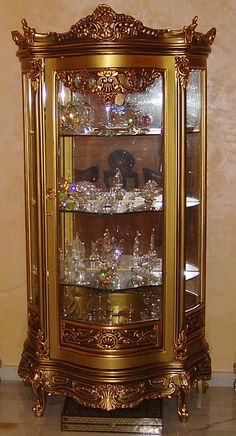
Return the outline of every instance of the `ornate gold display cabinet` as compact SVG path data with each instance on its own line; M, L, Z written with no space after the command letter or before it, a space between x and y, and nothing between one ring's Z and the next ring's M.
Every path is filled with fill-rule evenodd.
M23 20L23 33L12 31L22 68L25 152L28 288L28 333L19 370L20 377L31 383L38 400L33 410L38 417L43 414L47 395L70 396L83 405L95 408L109 409L134 407L146 399L177 397L178 415L183 422L188 418L187 395L192 384L210 379L210 359L204 333L205 314L206 118L206 60L216 33L214 28L205 34L196 32L197 16L189 26L177 31L150 29L130 16L114 12L109 6L99 5L92 14L79 21L65 33L38 33Z

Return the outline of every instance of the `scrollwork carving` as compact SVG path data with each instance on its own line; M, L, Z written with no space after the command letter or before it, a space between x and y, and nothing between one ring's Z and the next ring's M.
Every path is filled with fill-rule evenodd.
M39 41L48 42L49 40L51 44L69 43L73 41L89 42L93 40L100 42L109 42L130 40L131 39L135 41L162 40L164 44L173 43L173 38L176 38L177 45L180 37L182 42L192 45L208 46L212 44L215 38L216 30L214 27L205 34L195 31L197 24L198 17L194 17L191 24L179 30L161 29L155 29L144 26L142 22L129 15L116 13L109 5L101 4L89 15L83 18L71 26L69 31L63 33L49 32L46 34L38 34L34 28L29 27L25 19L22 20L23 34L18 31L12 31L12 37L16 44L23 50L28 48Z
M131 16L117 13L108 5L101 4L96 8L92 14L82 19L72 26L68 32L60 34L55 32L51 34L58 42L76 39L94 39L98 41L105 41L109 42L121 39L135 37L139 38L147 36L149 38L158 38L162 35L170 31L167 29L152 29L144 26L142 22L137 20Z
M189 65L189 59L185 56L177 56L175 59L176 74L178 79L180 80L180 83L183 88L187 88L186 87L188 83L189 74L190 70Z
M46 340L44 334L39 328L38 333L36 339L36 355L41 359L47 359L49 356L49 350L47 338Z
M150 346L160 346L161 341L159 336L160 336L158 324L147 326L146 328L118 330L114 329L106 329L102 330L84 329L80 327L77 327L73 324L62 322L62 344L73 344L78 346L82 346L107 350L111 350L135 348L140 348Z
M148 69L139 69L124 71L117 69L106 68L104 70L89 72L85 69L77 71L63 71L57 72L56 77L57 79L62 81L66 87L67 87L72 91L76 91L84 94L93 93L99 96L103 104L114 103L116 98L119 93L129 93L144 92L148 86L152 85L160 75L159 71L155 69L150 70ZM121 77L125 77L125 83L121 81Z
M182 362L186 359L187 355L187 338L185 330L182 330L179 335L175 344L175 359L181 362Z
M198 32L195 31L197 24L198 18L199 17L195 16L192 21L192 23L188 26L184 27L185 35L186 42L192 44L190 43L195 43L207 46L207 45L211 45L214 41L216 34L216 30L214 27L212 28L205 34Z
M164 377L158 377L148 378L144 380L125 383L91 383L69 378L60 371L58 375L49 371L44 371L37 368L32 383L34 391L38 398L34 411L38 416L42 416L45 405L45 394L51 395L70 396L83 405L87 407L96 407L105 410L112 410L120 408L124 408L135 407L145 399L170 398L168 397L182 395L182 410L184 407L183 403L185 398L183 393L187 393L189 388L188 376L184 373L168 375Z
M36 404L33 408L33 410L35 414L35 416L40 417L43 415L45 409L46 401L46 392L45 388L48 381L47 380L47 376L42 370L38 369L36 369L32 383L32 387L35 394L37 398Z
M42 61L41 59L33 59L32 62L32 67L30 72L31 84L32 88L34 92L37 92L39 88L40 76L43 70Z

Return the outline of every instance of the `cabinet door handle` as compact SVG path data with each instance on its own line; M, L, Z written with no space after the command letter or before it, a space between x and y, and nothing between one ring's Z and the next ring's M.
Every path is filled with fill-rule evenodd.
M56 197L56 193L55 190L51 189L53 188L48 188L46 192L46 197L51 200L55 198Z

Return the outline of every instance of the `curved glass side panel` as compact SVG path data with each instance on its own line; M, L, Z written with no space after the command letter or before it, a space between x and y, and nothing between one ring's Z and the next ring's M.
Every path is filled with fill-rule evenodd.
M202 156L203 128L202 99L203 79L201 70L190 70L189 81L187 88L186 111L187 123L186 163L186 219L185 236L186 268L189 272L186 276L186 308L187 310L199 304L202 298L201 282L202 246L201 248L202 238L202 230L201 226L202 218L202 188L203 190L202 169L203 161Z
M35 138L35 127L36 112L35 94L33 91L31 84L31 80L28 74L23 74L24 116L24 127L25 149L25 159L26 194L27 220L26 232L27 248L27 254L29 263L28 276L28 301L38 306L39 300L39 253L38 249L39 245L39 237L38 226L39 222L38 211L39 200L38 198L37 181L39 177L37 163L37 150Z
M57 82L58 112L58 190L59 239L61 316L93 323L115 325L161 318L162 270L162 236L163 176L162 172L163 146L163 75L159 72L157 77L153 77L150 85L144 85L144 71L135 73L135 80L140 82L132 93L129 84L130 78L127 72L120 71L114 76L119 85L120 92L113 94L112 88L105 88L102 94L98 84L104 72L87 71L87 89L80 87L81 73L75 74L74 79L79 81L77 88L71 89L61 77ZM151 72L145 75L147 83L151 76Z

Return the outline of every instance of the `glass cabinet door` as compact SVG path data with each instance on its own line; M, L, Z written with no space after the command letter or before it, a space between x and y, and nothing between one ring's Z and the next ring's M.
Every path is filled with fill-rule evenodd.
M87 87L83 85L85 81L84 72L74 72L73 86L68 86L68 80L61 74L57 73L56 88L58 163L57 161L58 209L59 224L58 229L59 289L60 317L90 323L108 325L117 325L162 319L162 265L163 173L162 169L163 151L163 124L164 78L161 72L144 87L144 72L132 71L133 79L140 84L140 91L132 92L127 88L127 81L131 80L127 72L110 70L109 74L117 81L122 92L113 93L108 81L103 94L99 85L99 80L106 78L105 73L89 70L85 72Z
M200 303L203 299L202 290L202 253L203 230L202 226L203 212L203 180L205 180L203 172L204 170L204 134L203 136L204 128L203 122L204 118L202 111L203 87L204 72L196 69L191 69L189 76L189 80L187 88L186 110L187 124L186 163L186 218L185 237L186 269L185 273L186 293L186 310L191 309Z

